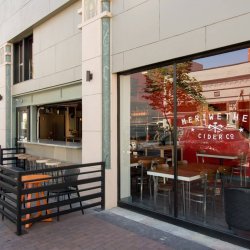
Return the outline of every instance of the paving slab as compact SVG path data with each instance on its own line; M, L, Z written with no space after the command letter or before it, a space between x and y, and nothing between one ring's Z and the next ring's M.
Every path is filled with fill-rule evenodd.
M30 229L26 233L21 236L16 236L14 225L6 219L0 222L0 250L35 250L76 250L81 249L126 250L141 249L145 250L158 249L190 249L194 250L223 249L229 249L227 244L223 246L226 248L215 248L206 243L188 238L186 233L183 238L181 234L172 233L170 229L166 230L168 223L158 221L153 219L124 209L118 208L104 211L89 210L83 215L79 212L72 213L67 215L61 216L58 223L55 218L52 222L40 222L34 223ZM161 223L165 223L165 228L162 226L157 228ZM236 249L244 249L242 248L233 248Z

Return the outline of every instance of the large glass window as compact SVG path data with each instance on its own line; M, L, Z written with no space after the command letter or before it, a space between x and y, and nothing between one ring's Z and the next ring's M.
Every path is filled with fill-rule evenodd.
M179 63L132 74L120 76L120 201L170 216L174 216L191 222L221 230L250 239L250 222L247 227L244 216L239 216L238 220L234 220L235 213L249 215L243 211L247 208L245 198L250 186L249 148L250 114L250 63L248 59L248 49L240 50L199 59Z
M14 84L17 83L27 80L32 79L33 75L32 76L33 68L32 54L33 44L33 35L30 36L14 44L14 71Z

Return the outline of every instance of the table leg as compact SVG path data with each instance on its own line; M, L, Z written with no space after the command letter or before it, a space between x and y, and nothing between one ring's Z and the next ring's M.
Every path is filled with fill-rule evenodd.
M142 200L143 192L143 164L141 164L141 176L140 189L140 200Z
M185 183L186 182L182 181L182 190L183 196L182 194L183 198L183 212L185 218L186 216L186 207L185 200L186 202L185 195Z
M181 160L183 160L183 148L182 147L180 148L181 154Z
M187 182L188 190L188 214L190 214L190 200L191 196L190 189L190 182Z
M30 208L31 207L31 203L30 201L32 198L32 194L30 193L29 192L27 196L27 200L28 202L26 204L26 208ZM31 215L30 214L26 214L25 219L25 220L29 220L31 217ZM31 228L29 227L33 224L31 223L27 223L26 225L25 223L25 228ZM32 184L25 184L26 187L24 188L32 188Z
M172 166L174 166L174 149L172 145L171 149L172 159Z
M156 205L157 190L158 177L157 176L153 176L154 186L154 205Z

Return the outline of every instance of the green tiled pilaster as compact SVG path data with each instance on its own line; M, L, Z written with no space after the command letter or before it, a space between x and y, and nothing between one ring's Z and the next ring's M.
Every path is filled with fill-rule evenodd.
M102 133L102 157L103 161L105 161L107 170L111 167L110 160L111 147L110 144L110 107L110 17L103 17L102 20ZM110 0L102 0L102 11L110 11Z
M11 147L11 119L12 115L11 104L11 65L9 64L4 65L6 66L5 70L6 74L6 92L5 96L6 108L6 147Z

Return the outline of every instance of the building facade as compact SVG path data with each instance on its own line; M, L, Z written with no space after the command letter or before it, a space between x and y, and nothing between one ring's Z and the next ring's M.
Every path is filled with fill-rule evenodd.
M235 236L235 231L228 230L224 207L224 184L244 188L249 185L249 127L250 111L249 58L248 53L250 34L246 32L250 18L250 5L247 0L240 3L233 1L187 1L121 0L117 1L99 0L48 0L44 1L22 0L16 2L1 0L0 5L0 113L2 120L0 127L0 146L5 147L13 146L17 143L24 145L29 153L75 163L106 161L106 207L110 208L118 205L136 208L153 215L160 214L165 219L181 221L217 231L236 239L249 240L248 229L240 227L236 230L239 236ZM204 185L199 185L199 180L210 186L207 169L197 169L197 160L219 167L210 172L214 178L213 195L208 198L191 191L199 187L204 191ZM174 171L168 175L160 175L154 165L163 159L167 171ZM191 165L196 173L193 178L185 176L181 165Z

